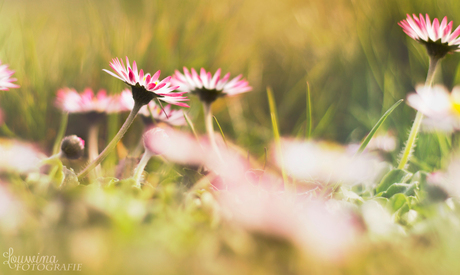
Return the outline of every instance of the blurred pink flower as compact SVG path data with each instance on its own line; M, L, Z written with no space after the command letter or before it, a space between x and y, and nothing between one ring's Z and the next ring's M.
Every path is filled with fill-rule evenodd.
M323 201L304 199L296 200L282 192L268 191L259 187L247 184L229 191L219 192L217 196L224 212L229 220L237 223L250 231L256 232L287 239L314 256L325 260L338 261L353 252L353 247L361 229L354 220L352 213L347 209L341 207L339 211L331 212Z
M15 84L12 83L18 79L15 78L11 78L11 77L14 73L15 72L9 69L8 70L8 65L4 64L2 66L2 62L0 60L0 91L3 90L5 91L10 89L11 88L18 88L19 86Z
M144 75L142 68L139 72L135 60L133 63L133 67L131 68L128 57L126 57L126 68L122 59L121 62L118 58L114 58L110 64L111 67L116 73L104 69L104 71L121 80L132 87L134 99L142 101L142 104L148 104L151 99L156 98L167 103L184 107L189 107L188 105L182 102L189 100L182 95L186 92L171 92L178 88L178 86L171 86L171 76L159 81L160 71L158 71L152 76L148 73Z
M378 162L377 158L364 154L355 156L346 151L345 147L336 144L308 141L282 140L282 156L276 155L276 162L280 165L284 161L286 172L295 178L306 180L318 180L324 183L332 182L333 183L342 182L346 184L354 184L371 181L375 175L376 166Z
M424 44L427 48L429 55L441 58L446 54L456 51L460 51L460 38L458 37L460 34L460 26L458 27L452 32L453 22L447 23L447 17L444 17L441 23L435 18L432 24L428 14L424 17L421 13L418 18L414 13L412 19L408 13L407 15L407 19L401 21L397 24L402 27L404 32L413 39Z
M416 86L416 93L409 94L407 98L407 104L420 112L426 116L423 121L424 129L427 130L440 130L449 132L451 131L460 129L460 86L455 87L450 94L445 87L441 85L436 85L432 87L422 85Z
M140 109L139 114L140 114L146 117L153 117L154 120L159 121L165 122L171 125L176 126L181 126L186 124L183 111L182 109L178 110L172 109L170 105L163 106L163 111L154 101L150 101L150 103L144 106ZM129 111L133 108L135 103L133 98L132 93L129 89L124 89L119 96L119 103L121 107L120 110L123 111ZM165 112L167 115L166 117Z
M159 127L156 127L151 129L144 133L143 138L144 145L145 149L149 151L150 155L155 155L162 154L163 149L164 147L156 145L159 144L168 144L169 142L169 137L165 130Z
M56 106L63 111L71 113L84 113L88 112L111 113L119 112L121 109L116 97L108 95L105 90L99 90L95 96L91 88L87 88L80 94L74 89L68 88L64 88L57 91L57 96L55 102Z
M39 165L40 160L44 158L44 155L36 149L33 145L21 142L17 140L4 139L0 139L0 171L13 172L23 173L33 171L38 171Z
M242 74L229 81L230 73L228 73L221 79L221 69L219 68L213 76L210 72L206 72L202 67L199 76L193 67L190 74L188 69L184 66L184 75L177 70L176 70L170 82L174 85L178 85L181 92L190 92L198 95L202 101L210 103L217 99L218 97L231 96L253 90L246 80L240 80Z

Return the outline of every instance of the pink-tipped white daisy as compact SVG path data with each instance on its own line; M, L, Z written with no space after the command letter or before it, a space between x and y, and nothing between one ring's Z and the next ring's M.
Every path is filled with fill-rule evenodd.
M151 76L148 72L146 75L143 70L138 71L137 65L135 61L133 63L133 67L131 68L128 57L126 57L126 68L122 60L117 59L119 58L114 58L110 64L111 67L116 73L104 69L104 71L117 78L123 81L127 84L131 86L134 100L142 105L148 104L154 98L167 103L184 107L189 107L188 105L182 102L189 100L183 95L187 92L172 92L180 87L176 86L171 86L171 76L159 81L160 71L158 71Z
M161 121L169 124L175 126L181 126L186 124L183 110L172 109L170 105L163 106L163 109L159 106L153 101L152 101L140 109L139 113L145 117L150 117L157 121ZM133 109L135 103L133 98L132 93L129 89L126 89L121 92L118 99L121 111L129 111Z
M213 76L210 72L206 72L202 67L199 74L192 68L190 73L188 69L184 67L184 74L176 70L171 80L172 85L176 85L179 86L178 90L185 92L190 92L199 96L200 100L206 103L211 103L220 97L227 96L231 96L242 93L247 92L252 90L252 88L245 79L241 79L242 75L240 75L230 80L230 72L221 78L221 69L219 68Z
M378 170L379 161L377 158L364 154L357 156L347 151L345 147L335 144L323 142L305 141L289 140L282 140L282 150L281 155L275 155L275 159L279 166L284 162L286 172L294 178L301 180L319 181L323 183L336 183L341 182L345 184L352 185L360 183L368 183L372 182Z
M402 27L404 32L410 37L426 46L429 55L435 58L442 58L448 53L452 53L460 50L460 26L458 27L452 32L453 23L451 20L448 24L447 16L440 22L436 17L432 23L428 14L424 17L421 13L418 18L414 13L412 17L407 13L407 19L401 21L397 24Z
M13 82L17 80L16 78L11 78L11 77L14 73L15 72L9 69L8 70L8 65L4 64L2 66L2 62L0 60L0 91L3 90L8 90L11 88L18 88L19 86L13 83Z
M106 113L113 113L121 111L119 105L116 101L116 98L107 94L106 90L99 90L95 96L94 92L90 88L86 88L82 93L78 93L75 89L68 88L65 88L58 90L57 95L55 102L56 106L63 111L71 113L85 113L89 112Z
M443 85L436 85L432 87L422 85L416 86L416 93L409 94L407 98L407 104L422 113L425 117L423 124L426 130L440 130L449 132L460 129L460 86L455 86L451 94Z

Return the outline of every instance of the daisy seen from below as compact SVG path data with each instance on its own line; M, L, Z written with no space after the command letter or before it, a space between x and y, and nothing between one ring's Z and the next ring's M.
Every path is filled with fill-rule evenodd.
M409 94L407 98L407 104L421 113L426 116L423 122L424 125L427 130L439 130L449 132L460 129L460 86L455 86L450 94L443 85L436 85L432 87L420 85L416 87L416 93Z
M203 104L205 116L205 122L206 128L210 142L214 150L218 154L220 154L215 140L213 126L211 104L220 97L231 96L247 92L252 90L252 88L245 79L241 79L242 75L240 75L230 80L230 73L225 74L221 79L221 69L219 68L214 75L202 68L199 75L193 67L190 72L185 66L184 69L184 74L176 70L171 80L174 85L178 85L181 92L188 92L197 95Z
M241 79L242 75L240 75L230 80L230 73L228 73L221 78L221 69L219 68L213 76L210 72L206 72L202 67L199 75L193 67L190 74L188 69L184 67L184 75L177 70L170 81L174 84L179 86L178 90L195 94L199 97L202 102L210 104L218 98L226 96L231 96L250 91L252 90L252 88L245 79Z
M189 107L188 105L182 102L188 100L183 94L186 92L172 92L178 88L177 86L171 86L170 80L171 76L159 81L160 71L157 71L152 77L149 73L145 74L143 70L138 71L137 65L135 61L133 63L133 67L131 68L128 58L126 56L126 68L122 60L121 61L117 58L114 58L110 64L111 67L116 73L104 69L104 71L117 78L123 81L131 87L133 98L135 103L126 120L116 135L103 151L87 166L78 174L78 178L83 178L103 160L107 157L109 153L113 150L129 128L142 107L147 104L153 99L156 99L160 105L161 101L172 104L185 107Z
M139 114L146 118L151 118L155 121L161 121L169 124L175 126L182 126L187 124L184 117L184 113L182 109L172 109L170 104L163 107L163 111L153 100L139 110ZM126 89L121 92L118 99L118 103L120 106L120 111L131 111L133 108L135 103L133 98L132 93L129 89Z
M432 23L428 14L424 17L421 13L418 18L414 13L412 17L407 13L407 19L401 21L397 24L402 27L404 32L413 39L425 45L429 55L438 58L442 58L448 53L452 53L460 50L460 25L452 33L453 23L451 20L448 24L445 16L441 22L436 18L435 18Z
M133 63L133 67L131 68L128 57L126 57L126 68L123 62L124 61L117 58L113 59L110 65L111 67L116 73L104 69L104 71L117 78L123 81L131 87L133 97L136 103L140 104L142 106L148 104L153 98L167 103L184 107L189 107L188 105L182 102L189 100L183 95L187 92L172 92L180 87L176 86L171 86L171 78L170 76L160 81L159 78L161 71L157 71L152 77L149 73L145 74L143 70L138 71L137 65L135 61Z
M4 90L5 91L9 90L11 88L17 88L20 86L13 83L13 82L17 80L16 78L11 78L11 77L14 73L15 72L9 69L8 70L8 65L4 64L2 66L2 62L0 60L0 91Z
M86 88L82 93L78 93L75 89L67 88L62 89L58 90L55 102L56 107L60 109L65 112L74 113L85 113L89 112L108 113L112 113L119 112L120 109L117 103L117 98L111 95L107 95L106 91L101 89L95 95L92 89Z

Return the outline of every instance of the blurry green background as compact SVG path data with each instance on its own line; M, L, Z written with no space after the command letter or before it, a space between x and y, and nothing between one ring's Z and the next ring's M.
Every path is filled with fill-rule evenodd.
M219 68L235 76L242 73L255 90L244 95L215 102L214 111L227 136L256 155L263 155L263 149L272 139L271 126L266 93L266 86L272 87L275 93L282 136L303 133L306 113L306 81L310 82L313 108L313 134L315 138L334 140L344 143L361 140L384 112L395 102L414 90L415 84L424 82L428 64L428 59L423 46L408 38L397 24L408 13L429 13L432 18L445 16L454 21L454 28L460 23L460 4L456 1L419 1L337 0L333 1L295 0L279 1L269 0L195 1L140 1L120 0L104 1L37 0L31 1L5 0L0 3L0 59L14 70L20 88L0 93L0 106L5 111L7 124L20 138L38 142L45 148L50 149L57 131L60 113L53 105L56 90L67 85L80 91L87 86L95 90L102 88L117 94L124 88L124 84L102 71L114 57L128 57L146 71L151 72L161 69L163 78L184 67L204 68L213 72ZM401 104L383 126L398 135L400 141L405 140L415 113L410 107ZM437 82L442 82L450 88L460 82L459 55L449 55L442 63ZM199 131L204 132L201 107L196 99L192 97L190 113ZM432 144L431 135L419 141ZM122 122L123 117L111 120Z

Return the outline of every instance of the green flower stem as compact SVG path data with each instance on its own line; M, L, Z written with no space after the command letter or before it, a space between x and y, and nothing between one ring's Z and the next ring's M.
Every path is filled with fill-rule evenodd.
M222 157L218 148L215 138L213 126L213 117L211 109L211 103L203 103L205 119L205 124L209 140L213 149L222 161Z
M148 162L152 156L152 154L147 150L146 149L138 165L135 169L133 179L134 177L135 183L135 187L140 188L141 188L141 180L143 172Z
M422 120L423 120L423 114L418 111L410 132L408 139L399 164L398 169L404 169L406 166L410 158L415 147L415 144ZM428 72L425 84L425 86L432 86L438 62L441 59L434 57L430 57L429 69Z
M129 128L137 115L140 109L143 105L136 101L135 104L128 117L122 126L119 131L112 140L107 146L99 155L96 159L95 159L86 167L78 174L78 178L80 179L84 178L87 174L105 159L111 151L115 148L117 144L122 138Z
M98 154L99 154L98 143L99 124L95 123L94 123L89 127L88 134L88 152L89 160L91 161L97 158ZM99 165L97 165L95 169L96 177L100 175L101 169L100 163Z

